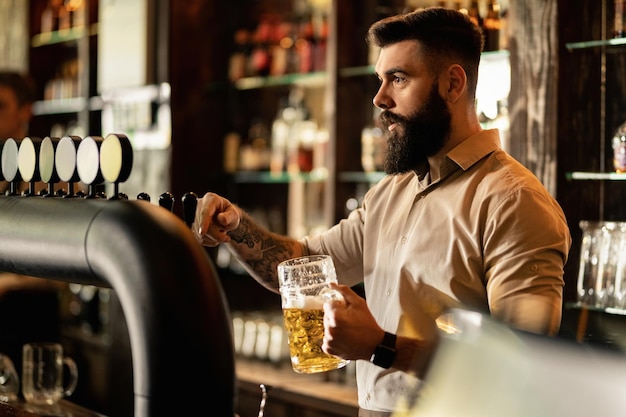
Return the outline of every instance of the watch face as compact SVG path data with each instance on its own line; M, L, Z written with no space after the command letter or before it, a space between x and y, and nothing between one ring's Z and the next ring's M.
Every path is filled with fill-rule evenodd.
M381 367L386 369L390 368L393 363L395 359L396 354L395 345L396 339L396 335L386 332L382 342L377 346L373 355L370 361L374 364Z

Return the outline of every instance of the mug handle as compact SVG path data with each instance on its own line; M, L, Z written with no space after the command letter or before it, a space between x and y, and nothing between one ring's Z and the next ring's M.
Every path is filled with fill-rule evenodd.
M7 402L17 401L17 397L19 389L19 376L10 357L4 354L0 353L0 401Z
M341 301L345 306L345 300L342 294L338 291L334 289L329 288L325 288L320 291L319 296L325 301L323 302L337 301Z
M68 368L69 372L69 380L67 381L67 385L64 389L64 396L67 397L73 394L77 386L78 378L78 369L76 363L72 358L68 357L63 357L63 364Z

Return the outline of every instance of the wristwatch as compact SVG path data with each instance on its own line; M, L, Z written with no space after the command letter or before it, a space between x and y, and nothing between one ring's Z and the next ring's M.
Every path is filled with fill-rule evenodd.
M382 368L389 369L395 359L396 355L396 335L385 331L384 337L381 343L376 347L374 352L370 359L370 362Z

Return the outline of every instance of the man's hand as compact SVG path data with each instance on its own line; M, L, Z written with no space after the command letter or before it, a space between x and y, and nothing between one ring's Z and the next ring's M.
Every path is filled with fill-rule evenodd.
M235 230L239 225L241 218L241 210L228 200L214 193L208 192L202 198L198 199L194 221L192 225L192 230L200 243L205 246L213 247L225 242L229 242L230 238L228 232Z
M332 288L340 292L345 300L328 301L324 303L324 340L322 348L326 353L350 360L362 359L369 360L373 352L382 339L385 331L379 326L369 310L365 300L348 286L343 285L331 284Z

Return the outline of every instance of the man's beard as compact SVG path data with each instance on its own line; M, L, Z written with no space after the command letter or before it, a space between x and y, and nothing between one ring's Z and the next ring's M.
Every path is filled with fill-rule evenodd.
M383 170L388 174L399 174L408 172L415 169L427 160L427 157L432 156L442 149L449 136L451 128L451 116L445 101L438 93L438 83L434 82L427 100L420 109L408 117L400 116L385 110L380 114L380 122L386 132L387 142L386 156ZM391 132L386 128L393 123L397 123L396 128Z

